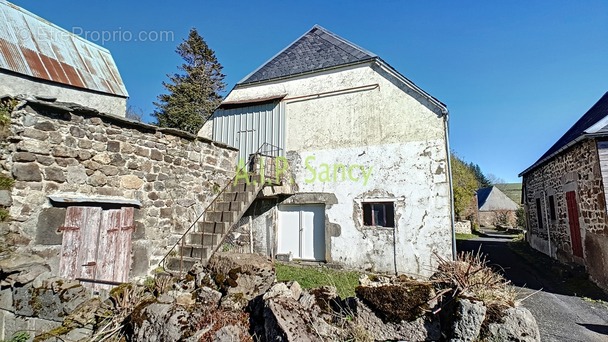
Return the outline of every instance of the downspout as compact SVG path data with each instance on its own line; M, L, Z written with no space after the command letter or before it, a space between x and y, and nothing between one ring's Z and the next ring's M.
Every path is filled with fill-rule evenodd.
M543 186L543 191L542 189L543 195L543 199L545 206L545 211L544 209L545 216L545 220L547 227L547 237L548 245L549 257L552 257L551 246L550 227L549 218L547 212L547 207L546 188L546 184L545 171L544 166L542 170Z
M447 164L448 176L450 203L451 212L450 215L451 223L452 245L452 255L453 261L457 259L456 243L455 226L454 196L453 185L452 171L451 164L451 155L449 141L449 113L447 109L443 109L442 112L444 116L445 145L447 157Z

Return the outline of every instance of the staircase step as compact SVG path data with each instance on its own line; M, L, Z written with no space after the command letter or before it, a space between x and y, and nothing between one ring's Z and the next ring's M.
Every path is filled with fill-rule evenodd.
M214 203L214 210L219 211L231 211L240 212L242 209L242 202L238 202L234 201L230 202L218 201Z
M209 252L210 248L196 244L192 244L188 245L180 246L181 252L185 258L186 257L193 258L198 260L202 260L202 259L206 260L209 256Z
M210 233L200 232L191 232L186 239L186 243L190 245L211 246L215 246L220 240L223 234Z
M207 259L193 258L184 256L181 261L179 255L174 257L169 257L166 262L165 267L168 271L179 272L180 270L180 262L182 263L182 272L188 272L197 262L201 263L205 266L207 263Z
M239 202L244 202L248 203L249 202L250 194L249 192L239 192L227 191L222 194L221 200L227 202L234 202L232 201Z
M199 222L197 227L198 232L211 233L220 234L226 234L231 226L231 223L225 222L212 222L206 221L204 222Z
M205 221L214 222L231 222L231 223L235 222L238 217L239 213L240 212L232 211L209 211L205 213Z

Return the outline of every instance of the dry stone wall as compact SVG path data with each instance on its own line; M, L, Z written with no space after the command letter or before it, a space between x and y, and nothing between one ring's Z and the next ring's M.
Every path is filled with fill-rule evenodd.
M195 137L184 132L157 127L99 113L94 110L71 104L42 102L32 99L22 100L12 114L9 139L0 148L0 172L15 179L13 189L4 193L3 205L9 209L11 220L3 225L5 245L17 247L22 251L28 251L46 258L53 270L57 270L62 237L57 228L63 224L66 208L48 199L52 195L73 194L88 198L113 198L139 202L141 206L136 211L132 246L133 260L131 275L143 275L161 259L172 245L214 198L217 193L234 175L237 150L224 145Z

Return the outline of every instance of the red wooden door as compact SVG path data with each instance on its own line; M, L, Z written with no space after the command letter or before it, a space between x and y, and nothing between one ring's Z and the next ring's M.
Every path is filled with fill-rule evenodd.
M576 195L574 191L566 192L566 197L568 214L570 231L571 242L572 246L572 251L574 255L583 258L583 250L582 245L579 218L579 213L576 199Z

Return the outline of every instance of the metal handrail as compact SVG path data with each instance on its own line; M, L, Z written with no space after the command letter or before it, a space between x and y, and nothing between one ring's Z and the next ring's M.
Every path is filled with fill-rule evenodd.
M230 185L234 183L237 178L240 174L240 169L237 169L235 175L222 189L217 195L210 203L193 222L177 241L174 244L165 255L159 262L159 265L165 266L166 261L169 256L177 246L180 242L183 249L184 244L184 240L186 236L191 230L200 220L203 216L211 207L216 201L219 197ZM248 163L242 167L247 168L256 155L261 155L260 151L263 147L267 145L277 148L278 150L282 150L281 148L266 142L260 146L256 152L250 155ZM183 270L183 253L180 253L180 277ZM213 251L212 255L221 244L220 242ZM254 172L247 172L249 177Z

